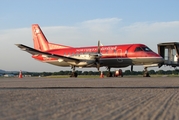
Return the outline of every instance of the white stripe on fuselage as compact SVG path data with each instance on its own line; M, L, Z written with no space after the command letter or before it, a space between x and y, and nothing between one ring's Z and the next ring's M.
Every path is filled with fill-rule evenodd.
M118 67L122 66L137 65L144 65L153 64L157 63L162 62L163 58L161 57L136 57L138 58L134 57L130 57L132 58L101 58L100 61L101 65L104 66L113 66ZM54 60L45 60L42 62L44 62L55 65L60 66L66 67L70 66L70 64L64 61Z

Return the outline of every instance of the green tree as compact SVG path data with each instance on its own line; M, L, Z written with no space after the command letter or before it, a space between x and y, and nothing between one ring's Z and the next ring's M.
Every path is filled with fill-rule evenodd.
M163 70L158 70L160 71L155 72L160 75L165 74L165 71Z
M94 71L90 71L89 70L88 75L94 75L93 72Z
M172 74L177 75L179 74L179 72L177 70L173 70L172 73Z
M124 75L131 75L131 71L129 70L125 70Z
M84 75L88 75L88 71L84 71L83 74Z
M150 69L149 74L155 74L157 73L153 70L151 70Z
M172 74L172 71L171 70L167 70L165 73L169 75L170 74Z
M64 75L64 71L60 71L59 74L60 75Z

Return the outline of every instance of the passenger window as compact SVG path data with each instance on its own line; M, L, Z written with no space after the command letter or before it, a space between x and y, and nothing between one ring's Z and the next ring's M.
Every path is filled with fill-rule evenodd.
M108 50L106 50L106 55L108 52Z

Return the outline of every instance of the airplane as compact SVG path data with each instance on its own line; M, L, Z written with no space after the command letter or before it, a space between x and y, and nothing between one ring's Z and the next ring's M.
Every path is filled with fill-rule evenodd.
M110 70L112 68L121 68L131 66L131 71L133 71L133 66L136 65L144 65L145 68L152 66L157 66L164 61L162 57L156 53L151 50L150 48L143 44L131 44L111 45L101 46L100 41L98 41L98 45L96 46L80 47L73 47L60 44L50 43L46 38L39 25L37 24L32 24L32 32L33 38L34 48L32 48L22 44L16 44L16 46L20 48L20 49L29 53L32 54L32 58L33 58L42 62L48 63L53 65L65 67L71 67L72 71L71 77L76 77L78 76L75 70L76 67L83 68L96 67L98 71L100 71L100 67L107 67L108 71L107 77L112 77L112 73Z

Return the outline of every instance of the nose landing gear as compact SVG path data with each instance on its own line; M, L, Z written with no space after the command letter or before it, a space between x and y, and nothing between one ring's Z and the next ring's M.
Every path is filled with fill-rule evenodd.
M147 69L147 67L145 67L143 73L143 77L150 77L149 73Z
M71 77L77 77L78 75L76 71L75 73L75 66L72 66L73 71L72 72L70 76Z

